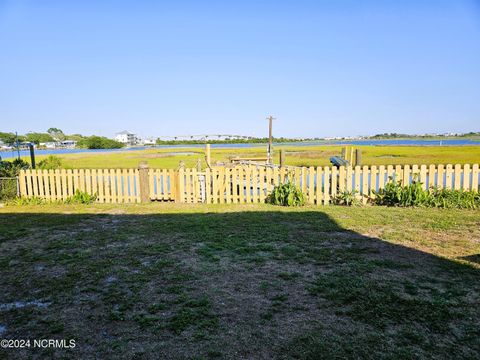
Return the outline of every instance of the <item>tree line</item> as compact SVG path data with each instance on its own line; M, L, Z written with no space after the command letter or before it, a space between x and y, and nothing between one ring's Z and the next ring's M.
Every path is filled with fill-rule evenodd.
M91 136L84 136L80 134L76 134L66 135L60 128L49 128L45 133L37 132L32 132L22 135L17 135L11 132L0 132L0 141L9 146L15 146L17 142L22 143L26 142L33 143L38 146L42 143L53 142L59 142L67 140L72 140L77 141L77 147L89 149L107 149L120 148L124 146L122 143L105 137L93 135Z

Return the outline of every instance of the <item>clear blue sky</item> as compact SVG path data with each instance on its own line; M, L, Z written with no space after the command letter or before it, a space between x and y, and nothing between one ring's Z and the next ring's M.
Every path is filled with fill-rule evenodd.
M0 131L43 131L52 126L62 128L66 133L100 134L108 136L125 129L144 135L171 135L227 133L263 136L267 134L267 114L276 116L274 136L327 136L371 134L385 132L413 133L480 130L480 3L476 1L385 1L281 1L96 1L0 0Z

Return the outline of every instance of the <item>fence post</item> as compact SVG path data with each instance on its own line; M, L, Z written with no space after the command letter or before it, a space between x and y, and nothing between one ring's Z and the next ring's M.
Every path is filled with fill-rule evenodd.
M149 179L148 172L149 168L148 163L144 162L141 162L138 167L139 173L139 182L140 198L140 202L145 203L149 201Z
M175 172L176 176L175 183L176 181L175 188L176 192L175 197L175 202L179 203L183 203L184 201L184 181L185 165L184 161L180 161L178 170Z
M358 166L362 165L361 149L355 149L355 163L356 167L358 164Z
M206 163L208 168L210 168L211 159L210 144L206 144L205 151L205 157Z
M286 166L285 165L285 150L281 149L283 150L280 150L280 167Z

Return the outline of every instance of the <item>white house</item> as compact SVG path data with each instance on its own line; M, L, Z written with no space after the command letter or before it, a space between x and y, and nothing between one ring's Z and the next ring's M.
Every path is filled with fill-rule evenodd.
M58 147L56 146L58 146L56 142L41 142L43 143L39 143L39 145L47 148L48 149L54 149Z
M61 142L61 146L67 148L75 148L77 144L77 141L73 140L65 140Z
M146 145L154 145L156 144L156 140L153 138L147 138L143 139L143 144Z
M137 136L136 135L125 130L116 134L115 139L117 141L127 145L135 145L139 143L139 140Z

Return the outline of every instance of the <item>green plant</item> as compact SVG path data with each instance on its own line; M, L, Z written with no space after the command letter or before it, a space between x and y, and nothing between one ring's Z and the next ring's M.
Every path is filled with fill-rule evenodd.
M17 179L15 178L0 178L0 201L3 201L7 200L7 201L16 197L17 195Z
M332 200L333 203L337 205L353 206L357 206L361 204L361 203L358 197L356 196L357 192L356 190L351 190L353 191L345 191L341 192L335 196Z
M38 168L40 169L49 170L58 169L62 167L62 160L59 156L49 155L48 157L42 160L38 163Z
M47 200L37 197L17 197L7 202L7 205L15 205L19 206L34 205L42 205L47 204Z
M114 140L99 136L89 136L91 137L86 137L81 139L77 144L79 147L91 149L110 149L121 148L125 145L115 140Z
M12 161L0 161L0 177L9 178L17 177L21 169L28 169L30 168L30 164L23 160L19 159L16 159Z
M403 186L401 181L395 181L392 177L388 177L390 181L386 184L384 189L381 189L375 193L375 204L391 206L421 206L426 204L429 195L428 191L423 189L423 184L417 180L417 176L414 177L411 184Z
M296 187L293 183L288 182L274 187L271 193L266 197L266 202L274 205L291 206L301 206L305 204L305 196L300 189Z
M96 194L92 195L88 194L88 193L77 190L73 196L69 197L64 200L48 200L43 198L37 197L16 197L8 201L6 205L15 205L19 206L32 205L59 204L91 204L96 201L97 197Z
M480 194L476 191L455 190L434 188L424 189L423 184L417 180L417 176L415 176L411 184L403 186L400 181L395 181L390 176L390 181L386 184L384 188L375 193L373 203L377 205L398 206L432 207L445 208L463 208L474 209L480 207Z
M71 197L67 198L64 203L71 204L90 204L96 201L97 197L96 194L92 195L89 194L85 192L79 191L81 190L76 190L75 194Z

